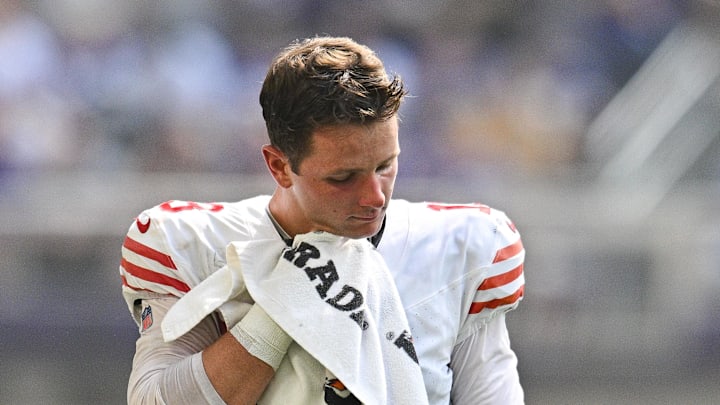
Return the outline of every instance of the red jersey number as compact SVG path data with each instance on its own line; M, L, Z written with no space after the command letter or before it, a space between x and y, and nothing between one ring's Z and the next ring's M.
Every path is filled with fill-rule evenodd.
M444 210L463 209L479 209L482 213L490 214L491 209L489 206L482 204L450 204L432 203L427 204L428 208L438 211Z
M160 205L160 208L167 211L176 212L191 210L204 210L214 212L220 211L225 207L221 204L217 203L198 203L190 201L174 201L168 201Z

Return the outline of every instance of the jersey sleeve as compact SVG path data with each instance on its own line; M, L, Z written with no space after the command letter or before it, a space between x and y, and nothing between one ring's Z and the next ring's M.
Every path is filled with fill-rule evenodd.
M451 404L524 404L524 393L521 385L517 368L517 358L510 345L510 341L505 323L505 315L501 313L485 324L483 328L455 346L450 364L453 371L453 381L451 395Z
M473 302L468 313L481 315L490 312L505 312L516 307L524 294L524 260L525 252L520 235L515 226L504 213L496 211L493 216L494 226L493 230L496 236L493 251L492 260L482 281L475 292Z
M196 209L183 211L177 207L187 207L186 202L167 202L142 212L132 223L123 242L119 269L123 294L129 309L137 323L141 322L140 310L137 304L140 300L167 296L181 297L215 269L220 267L216 252L203 241L202 218L212 207L205 210Z
M138 304L143 308L144 322L140 329L140 335L138 339L127 391L128 404L224 404L205 373L200 352L218 339L221 333L217 320L211 316L206 317L188 333L173 342L164 342L160 325L166 313L177 300L173 296L153 299L143 300Z
M474 229L467 230L466 251L467 258L466 264L471 267L466 269L466 274L470 275L466 287L464 305L467 309L466 317L459 330L458 341L462 340L475 332L498 315L515 309L523 298L525 289L524 266L525 251L519 231L504 212L486 206L478 205L479 212L468 215L466 226Z

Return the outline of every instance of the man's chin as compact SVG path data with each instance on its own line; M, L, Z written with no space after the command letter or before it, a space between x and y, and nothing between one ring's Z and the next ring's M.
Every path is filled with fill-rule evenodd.
M360 226L356 226L346 230L346 237L357 239L369 238L375 236L381 230L384 218L382 217L373 221L370 221Z

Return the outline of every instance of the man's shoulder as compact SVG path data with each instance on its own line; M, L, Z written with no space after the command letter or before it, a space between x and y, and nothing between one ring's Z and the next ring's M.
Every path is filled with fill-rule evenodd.
M127 234L127 240L131 240L135 243L147 246L183 261L192 261L206 255L217 255L224 259L224 248L230 241L248 239L271 228L265 209L270 198L262 196L235 202L203 202L172 200L164 202L142 212L131 224Z
M457 232L488 232L493 233L498 227L510 222L504 212L481 203L457 203L435 202L411 202L404 200L393 200L388 212L388 217L397 225L408 227L408 231L423 233L429 233L437 237L448 236Z
M194 235L208 231L216 232L247 227L262 220L268 198L256 197L250 199L234 202L201 202L181 200L169 200L142 211L131 223L128 234L144 239L148 237L170 234L178 236L185 234Z
M400 202L393 211L388 211L388 229L391 236L382 250L392 264L397 264L395 277L404 300L411 304L425 302L431 307L442 308L439 313L453 313L459 308L465 320L458 329L458 336L466 336L496 314L514 308L522 297L524 289L523 265L524 251L518 230L504 212L484 204L476 203L463 204L430 202L418 203ZM450 295L443 295L438 292L443 291ZM456 294L451 291L462 291Z
M269 198L258 197L252 199L229 203L212 203L172 200L157 205L142 212L132 223L123 243L121 269L124 285L134 291L147 291L178 296L183 294L223 265L225 261L225 248L229 242L249 239L257 235L272 235L273 228L264 210Z
M472 268L489 265L499 249L516 242L520 236L512 221L501 211L484 204L470 203L406 202L408 201L393 201L394 208L388 210L386 233L388 234L388 240L381 243L385 243L384 250L390 256L396 256L401 250L404 255L422 256L437 262L441 253L447 259L447 252L454 252L454 257Z
M169 200L145 210L140 216L148 216L159 221L165 221L189 224L211 220L231 220L239 218L256 218L264 215L267 204L269 200L269 196L260 196L234 202L202 202L183 200Z

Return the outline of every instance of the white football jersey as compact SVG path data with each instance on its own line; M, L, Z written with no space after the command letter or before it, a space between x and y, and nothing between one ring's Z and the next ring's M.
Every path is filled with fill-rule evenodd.
M449 403L454 374L450 366L453 348L480 329L495 316L516 307L524 292L523 260L525 254L518 231L503 212L478 204L453 205L434 203L413 203L403 200L392 200L388 208L384 230L377 247L394 277L411 328L415 350L421 366L430 403ZM141 325L139 300L167 296L180 297L225 264L225 249L229 242L257 239L281 238L266 211L270 196L260 196L238 202L226 203L199 203L183 201L170 201L144 211L131 226L123 245L120 272L123 283L123 294L136 322Z

